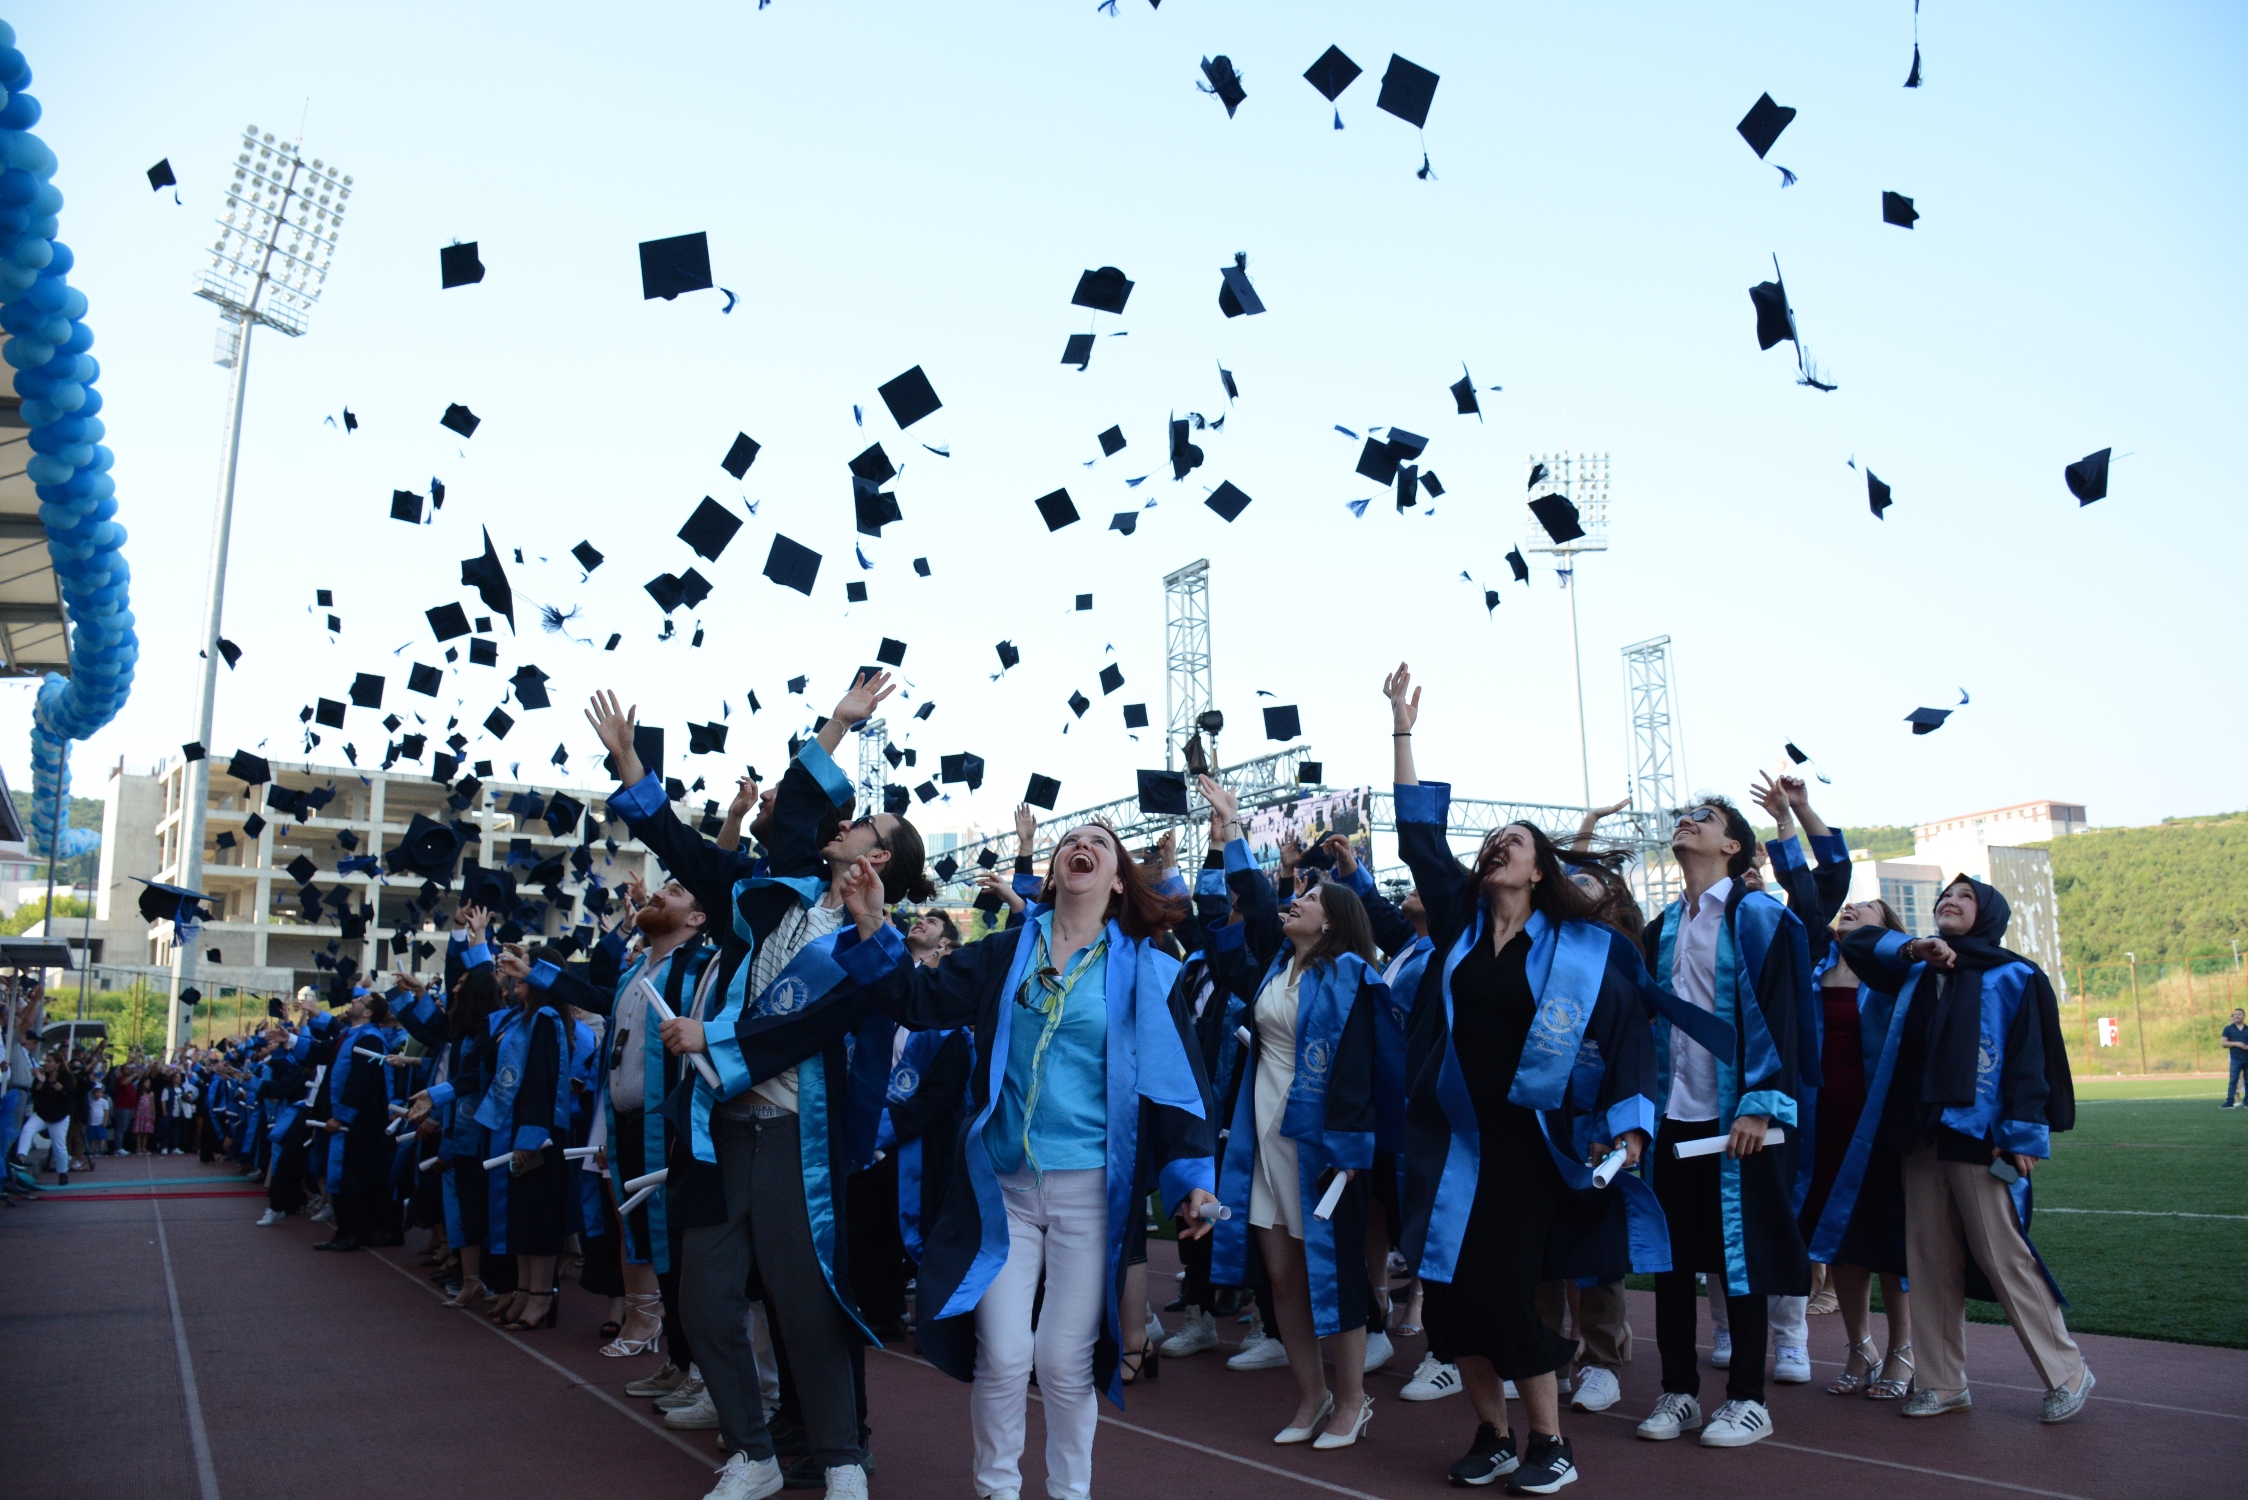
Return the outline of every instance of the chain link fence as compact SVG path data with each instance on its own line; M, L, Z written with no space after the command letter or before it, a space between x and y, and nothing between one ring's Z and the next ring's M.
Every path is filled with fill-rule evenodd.
M2219 1036L2233 1009L2248 1004L2248 972L2232 955L2216 955L2189 960L2070 966L2054 979L2067 981L2060 1011L2074 1075L2223 1073L2228 1065Z

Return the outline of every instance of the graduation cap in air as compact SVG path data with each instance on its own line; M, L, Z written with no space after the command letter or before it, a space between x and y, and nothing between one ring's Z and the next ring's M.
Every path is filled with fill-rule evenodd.
M1056 490L1038 499L1035 503L1050 532L1056 531L1079 520L1079 515L1065 487Z
M1480 422L1482 418L1477 391L1470 372L1463 362L1463 377L1448 388L1456 403L1457 414L1476 414Z
M812 593L821 561L822 555L776 532L763 571L763 576L782 586L793 589L808 596Z
M926 557L918 557L913 560L913 569L917 576L925 578L931 576L930 566Z
M1124 685L1124 678L1119 666L1113 663L1104 666L1099 676L1100 685L1104 696L1114 693Z
M176 187L177 181L168 158L164 158L147 170L146 174L152 190L157 191L167 187Z
M1197 85L1198 90L1218 97L1224 105L1230 119L1246 96L1239 74L1227 56L1222 54L1213 57L1204 57L1201 62L1201 70L1207 80L1207 85Z
M859 534L879 537L884 526L902 519L902 514L895 495L854 476L852 481L855 527Z
M504 739L513 726L514 719L496 706L487 716L482 725L483 729L495 739Z
M940 779L947 783L965 783L972 790L980 787L985 764L982 758L972 753L963 752L941 756L940 763Z
M534 665L526 663L519 667L509 680L519 705L527 711L547 708L552 703L546 687L547 675Z
M1060 363L1066 365L1073 365L1082 371L1088 367L1095 340L1092 333L1075 333L1068 336Z
M846 583L846 598L848 603L862 603L867 601L868 597L867 585L861 581L854 580Z
M1002 640L996 644L995 649L1003 671L1012 669L1020 663L1020 651L1010 640Z
M659 298L671 300L684 293L711 288L713 283L706 233L695 233L644 242L638 245L644 300Z
M1777 105L1768 93L1763 93L1737 125L1737 131L1750 146L1760 160L1764 159L1779 136L1798 113L1794 108Z
M270 766L266 759L246 750L237 750L230 759L227 774L231 777L253 786L271 781Z
M1058 799L1060 784L1057 779L1034 772L1029 779L1023 800L1030 805L1053 811Z
M433 879L449 880L461 846L460 836L452 827L438 822L421 813L415 813L400 844L386 855L386 863L393 873L409 872Z
M470 640L469 658L471 665L497 666L497 643L484 637Z
M1109 529L1129 536L1135 534L1139 511L1125 511L1113 514Z
M506 618L513 632L512 591L497 552L489 536L488 529L483 529L484 553L478 558L463 560L461 564L461 585L475 587L486 606L495 613Z
M1126 440L1119 426L1113 425L1098 435L1098 440L1104 457L1112 456L1126 446Z
M1237 487L1230 481L1225 481L1206 499L1205 504L1229 523L1235 520L1251 502L1251 497Z
M1170 459L1174 472L1174 481L1182 480L1188 472L1201 466L1205 456L1203 450L1189 440L1190 424L1189 419L1172 419L1170 423Z
M940 857L931 867L940 882L949 882L958 872L960 868L959 862L947 853ZM904 794L904 788L899 787L885 789Z
M677 533L680 540L687 542L698 555L716 562L742 525L742 520L725 507L706 495Z
M1877 478L1868 467L1866 474L1870 509L1877 520L1885 518L1884 512L1892 503L1890 486Z
M803 694L809 679L804 676L798 676L787 680L786 689L790 694Z
M345 727L345 704L322 697L317 699L314 714L315 721L324 727L336 728L340 729Z
M455 432L465 439L471 437L482 421L464 404L451 403L441 418L441 425Z
M394 490L391 498L390 519L419 525L423 518L423 496L406 490Z
M1531 501L1528 507L1555 544L1565 543L1586 535L1579 521L1579 510L1567 497L1556 494L1550 494Z
M661 727L637 723L634 730L634 750L647 774L661 778L663 774L665 741L664 731ZM619 771L613 755L604 756L604 767L610 775L617 776Z
M1266 707L1263 711L1264 725L1268 740L1279 741L1292 740L1301 736L1299 711L1297 705L1276 705Z
M1299 785L1317 785L1323 780L1323 764L1318 761L1306 760L1299 762L1297 769L1297 781Z
M1757 335L1760 349L1768 350L1783 341L1794 343L1799 372L1798 383L1826 391L1836 389L1833 384L1822 380L1806 354L1775 254L1774 258L1775 280L1756 284L1749 291L1757 314Z
M557 792L547 802L543 818L554 837L568 837L575 829L584 811L584 806L565 793Z
M855 476L877 486L894 477L897 472L879 443L875 443L851 460L848 467Z
M1420 128L1424 127L1439 79L1438 75L1393 53L1383 78L1377 107Z
M1087 712L1091 705L1091 700L1084 696L1081 691L1073 690L1068 702L1074 716L1081 718Z
M149 881L141 877L133 877L145 886L138 898L137 907L145 921L169 920L182 927L190 929L199 927L210 919L198 903L216 899L209 895L180 886Z
M361 672L357 674L349 695L352 703L358 707L376 709L381 707L385 681L384 677Z
M441 274L441 289L451 289L459 286L480 283L485 277L485 268L479 259L477 242L453 243L440 250Z
M416 663L410 666L408 685L409 691L422 695L435 697L443 681L440 671L434 667Z
M513 910L516 900L515 879L503 869L472 866L462 873L462 901L504 916Z
M1919 216L1911 197L1891 191L1882 192L1882 217L1884 223L1911 230Z
M1920 735L1931 733L1942 726L1953 710L1921 707L1906 716L1906 722L1913 725L1913 734Z
M1331 45L1302 75L1331 105L1361 75L1362 69L1336 46ZM1338 107L1335 113L1335 128L1342 128Z
M318 866L307 856L299 853L284 869L301 887L309 885L318 871Z
M1084 270L1071 299L1071 304L1114 314L1122 314L1135 284L1119 268L1105 265L1097 270Z
M921 366L917 365L877 388L897 425L902 429L907 428L940 408L942 404Z
M1416 434L1392 427L1388 440L1366 439L1354 472L1379 484L1390 485L1396 482L1400 464L1418 457L1425 449L1428 441Z
M1239 393L1237 383L1231 371L1220 365L1218 369L1222 385L1229 400L1238 399Z
M571 554L577 561L582 569L588 573L598 568L604 560L604 555L587 540L575 545L571 550Z
M189 742L181 747L184 761L191 763L205 759L207 755L206 747L200 742Z
M2104 448L2064 467L2064 480L2070 491L2079 500L2080 506L2104 499L2107 493L2108 470L2112 449Z
M895 667L902 665L907 649L906 643L892 638L884 637L879 644L875 661L885 666Z
M1123 711L1124 724L1127 729L1140 729L1149 726L1147 704L1124 704Z
M894 816L904 816L911 808L911 795L906 785L890 782L883 787L883 810Z
M1246 273L1247 252L1237 252L1233 266L1221 268L1222 282L1218 300L1222 313L1228 318L1259 314L1266 310L1250 281Z
M1188 815L1189 809L1185 772L1143 769L1137 772L1137 791L1143 815Z
M742 480L760 450L760 445L745 433L738 433L721 464L722 468L732 477L738 481Z
M230 670L234 668L243 654L239 646L222 637L215 641L216 648Z

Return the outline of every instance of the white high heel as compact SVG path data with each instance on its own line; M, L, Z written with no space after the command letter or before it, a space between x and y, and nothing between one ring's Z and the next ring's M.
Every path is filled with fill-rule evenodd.
M1370 1395L1364 1401L1356 1421L1348 1434L1339 1436L1322 1431L1312 1442L1313 1449L1321 1451L1344 1448L1353 1445L1369 1431L1374 1401Z
M1277 1445L1301 1444L1312 1440L1333 1412L1334 1406L1333 1394L1328 1392L1319 1410L1307 1425L1284 1428L1272 1441Z

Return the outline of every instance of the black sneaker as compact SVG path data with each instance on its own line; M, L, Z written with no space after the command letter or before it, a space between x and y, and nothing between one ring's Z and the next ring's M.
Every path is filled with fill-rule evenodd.
M1448 1479L1454 1486L1486 1486L1515 1471L1521 1465L1511 1433L1500 1435L1490 1423L1479 1425L1468 1453L1449 1470Z
M1569 1443L1564 1437L1533 1433L1529 1444L1528 1453L1509 1482L1508 1494L1550 1494L1575 1481L1577 1476Z

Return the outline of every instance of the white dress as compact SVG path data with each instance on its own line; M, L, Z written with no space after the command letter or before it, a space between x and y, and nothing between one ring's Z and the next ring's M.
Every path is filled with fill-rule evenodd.
M1251 1012L1258 1041L1254 1092L1255 1159L1251 1184L1250 1223L1255 1227L1282 1228L1298 1240L1305 1238L1296 1142L1281 1133L1281 1124L1295 1072L1296 1023L1298 1007L1298 975L1291 964L1266 982Z

